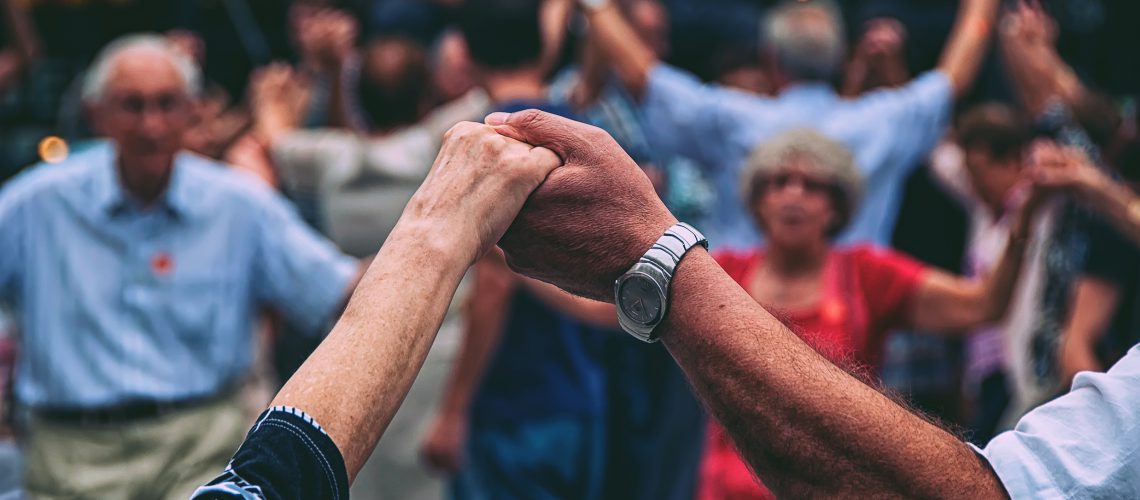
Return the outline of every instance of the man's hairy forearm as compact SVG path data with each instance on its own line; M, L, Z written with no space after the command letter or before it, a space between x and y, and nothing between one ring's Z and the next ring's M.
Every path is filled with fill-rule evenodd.
M704 401L733 438L748 463L775 492L795 496L841 496L900 495L914 497L939 497L1002 498L1003 490L994 474L967 446L947 432L909 412L824 359L758 305L716 265L704 250L692 250L683 260L673 281L671 308L662 327L662 339Z
M363 465L406 395L435 337L452 296L468 264L447 245L434 245L431 230L406 224L396 227L361 280L342 317L329 335L282 389L272 404L293 406L309 413L324 427L342 453L351 481Z

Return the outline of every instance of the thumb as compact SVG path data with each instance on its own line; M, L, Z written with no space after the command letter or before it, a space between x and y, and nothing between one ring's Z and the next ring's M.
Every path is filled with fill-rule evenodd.
M551 150L564 160L575 157L578 152L587 150L591 143L600 139L597 134L607 135L598 128L563 117L534 109L529 109L513 113L492 113L486 117L485 123L493 128L499 134L536 146L540 146Z

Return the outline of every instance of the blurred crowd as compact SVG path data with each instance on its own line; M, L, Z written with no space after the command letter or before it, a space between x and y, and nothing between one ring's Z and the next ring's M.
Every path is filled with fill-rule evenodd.
M1140 201L1140 140L1136 107L1140 5L1122 0L845 0L167 0L0 0L0 446L0 494L23 491L35 497L183 498L222 469L267 399L312 352L429 169L450 126L495 112L537 108L598 126L610 133L642 168L674 215L704 231L724 271L822 354L983 445L1031 409L1066 391L1077 371L1103 371L1140 339ZM576 297L514 273L494 251L473 265L446 324L459 335L440 337L412 398L400 415L408 433L399 444L382 442L364 476L384 467L413 472L387 475L361 496L424 497L424 490L390 484L446 479L430 493L458 498L769 498L716 423L709 420L665 349L621 334L613 306Z

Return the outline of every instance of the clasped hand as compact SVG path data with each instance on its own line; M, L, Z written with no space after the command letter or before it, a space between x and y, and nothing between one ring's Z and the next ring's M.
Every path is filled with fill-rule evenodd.
M513 270L591 299L611 301L613 281L634 263L676 220L657 196L648 177L605 131L538 110L490 114L483 125L466 122L449 129L439 154L423 185L409 202L400 224L427 230L441 251L458 252L469 265L499 242Z

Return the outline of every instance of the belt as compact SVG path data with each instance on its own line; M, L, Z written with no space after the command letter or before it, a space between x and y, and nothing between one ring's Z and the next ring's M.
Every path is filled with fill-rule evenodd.
M135 400L116 405L90 408L60 407L40 407L30 410L33 418L48 423L87 426L118 424L156 419L172 413L204 406L227 398L236 393L236 388L227 388L214 394L175 400Z

